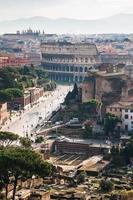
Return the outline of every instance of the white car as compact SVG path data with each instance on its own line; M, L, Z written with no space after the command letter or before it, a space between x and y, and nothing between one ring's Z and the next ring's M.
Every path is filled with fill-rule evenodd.
M55 125L59 125L63 124L63 121L59 121L55 122Z

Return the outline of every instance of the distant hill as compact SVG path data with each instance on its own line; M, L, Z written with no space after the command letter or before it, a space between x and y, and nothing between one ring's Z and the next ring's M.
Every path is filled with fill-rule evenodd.
M1 21L0 24L0 33L11 32L16 32L16 30L22 30L26 29L30 27L35 30L38 29L42 30L44 29L46 33L83 33L87 34L98 33L133 33L133 14L120 14L110 17L101 19L93 20L81 20L65 18L53 19L48 18L44 17L39 17L25 18L9 21Z

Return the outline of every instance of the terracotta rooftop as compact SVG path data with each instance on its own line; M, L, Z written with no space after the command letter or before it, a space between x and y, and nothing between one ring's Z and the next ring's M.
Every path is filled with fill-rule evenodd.
M83 166L78 170L82 171L89 171L98 172L105 168L109 163L109 161L102 160L93 165L90 165L90 163Z
M127 108L131 109L129 108L133 108L133 101L122 101L112 104L109 106L107 107L114 108L112 107L117 108L123 108L123 109Z

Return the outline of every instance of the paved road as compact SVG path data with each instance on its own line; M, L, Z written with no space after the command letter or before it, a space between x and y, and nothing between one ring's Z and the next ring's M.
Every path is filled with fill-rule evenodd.
M13 122L12 122L5 126L2 130L9 131L13 132L21 136L26 136L27 133L30 137L30 135L33 130L37 125L41 123L41 121L45 120L45 118L49 116L52 112L53 111L57 109L64 100L65 97L69 90L71 90L72 87L68 86L58 86L56 90L52 92L50 92L49 96L43 98L43 99L39 104L34 107L29 111L27 111L20 117Z

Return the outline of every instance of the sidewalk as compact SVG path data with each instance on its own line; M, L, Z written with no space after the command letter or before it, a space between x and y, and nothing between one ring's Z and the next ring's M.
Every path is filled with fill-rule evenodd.
M32 106L30 104L30 108L28 108L25 110L20 110L21 112L20 116L19 114L18 116L19 112L20 111L16 111L16 112L17 113L12 116L8 118L11 118L11 120L9 119L6 121L4 125L1 125L1 129L0 130L2 130L6 128L8 128L8 126L12 124L18 120L23 116L34 109L36 107L42 102L46 100L47 99L50 94L51 96L50 92L46 91L48 92L45 92L43 98L41 96L41 100L40 98L39 102Z
M11 116L11 120L9 119L6 121L4 125L1 125L1 129L0 129L1 131L5 129L8 129L8 127L18 120L20 119L25 115L31 111L34 110L35 106L36 107L43 102L48 100L51 96L53 96L55 92L58 92L59 88L59 86L57 86L57 88L53 91L48 91L44 92L44 93L43 97L40 98L38 102L36 102L32 107L30 104L30 108L28 108L25 110L20 110L21 112L20 116L19 114L18 116L19 112L18 110L15 115Z
M50 92L46 92L44 93L44 97L35 105L31 108L27 110L19 116L16 116L16 114L12 117L12 121L8 120L7 124L5 124L2 128L3 131L8 131L13 132L21 136L23 136L27 134L28 132L29 136L34 130L37 131L40 129L40 125L42 125L42 122L46 120L46 118L51 116L52 112L56 110L64 100L65 97L68 92L69 88L64 86L60 86L54 91Z

